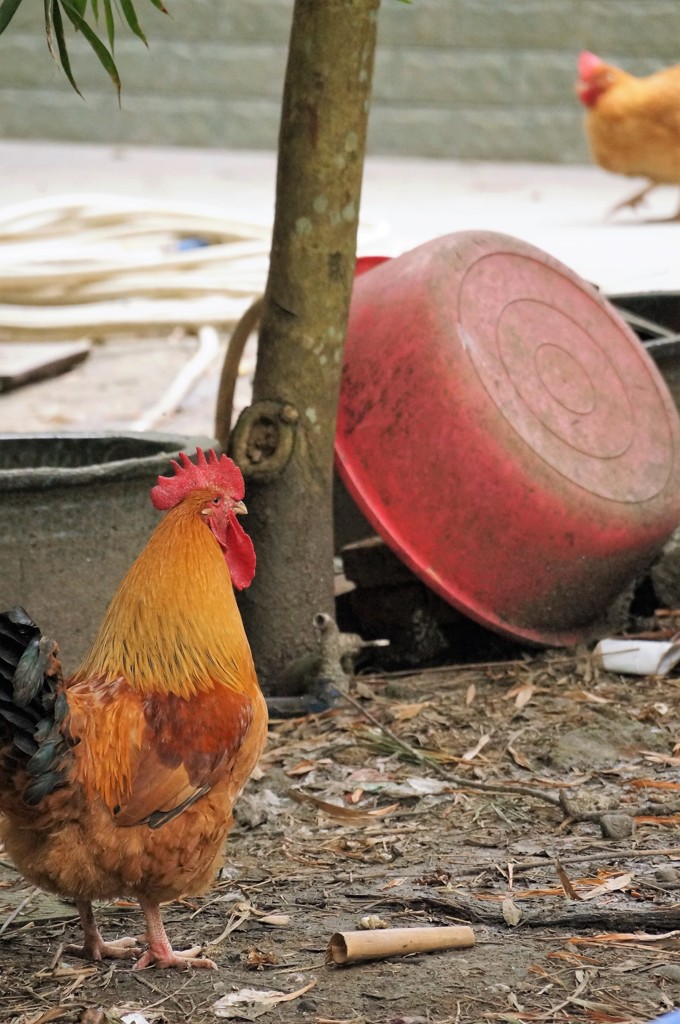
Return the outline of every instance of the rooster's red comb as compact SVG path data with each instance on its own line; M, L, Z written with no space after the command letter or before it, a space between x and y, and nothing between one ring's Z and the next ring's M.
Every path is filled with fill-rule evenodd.
M243 477L235 463L225 455L218 457L214 450L209 450L207 459L202 449L196 448L196 464L183 452L179 453L179 462L171 460L174 476L159 476L157 485L151 489L151 501L158 510L167 510L177 505L191 492L198 489L212 488L226 494L235 501L242 500L245 491Z

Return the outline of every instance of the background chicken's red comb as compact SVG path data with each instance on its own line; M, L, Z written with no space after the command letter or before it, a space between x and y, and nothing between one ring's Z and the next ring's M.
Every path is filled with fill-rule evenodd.
M243 477L235 463L225 455L218 457L214 450L209 450L207 460L202 448L196 448L197 458L195 465L183 451L179 455L180 462L170 460L175 475L171 477L159 476L157 485L151 489L151 501L158 510L167 510L179 504L190 492L198 489L213 488L227 495L235 501L241 500L245 492Z
M579 77L587 81L591 75L601 67L603 63L602 59L593 53L588 51L582 51L579 57L578 66L578 71Z

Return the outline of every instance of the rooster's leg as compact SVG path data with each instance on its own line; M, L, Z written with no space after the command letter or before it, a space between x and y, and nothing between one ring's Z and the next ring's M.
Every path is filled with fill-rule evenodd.
M136 939L129 937L122 938L111 942L104 942L97 926L90 901L76 901L76 906L79 914L84 936L83 946L73 945L66 946L65 952L91 960L99 961L105 958L133 958L139 953L139 947Z
M195 947L191 949L182 951L174 951L167 936L161 917L158 904L140 897L139 902L146 919L147 927L146 939L149 948L136 963L132 969L139 970L149 967L187 969L191 967L213 969L217 969L217 965L210 959L196 957L202 947Z

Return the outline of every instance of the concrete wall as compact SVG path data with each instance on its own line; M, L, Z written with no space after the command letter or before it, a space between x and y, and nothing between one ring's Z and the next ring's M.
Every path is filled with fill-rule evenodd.
M572 93L576 56L581 48L589 48L639 74L680 60L680 4L673 0L415 0L411 4L382 0L369 143L371 153L496 160L587 161L580 108ZM137 0L137 10L150 42L150 51L121 28L115 54L124 85L121 109L105 74L81 39L71 39L72 67L86 100L76 97L46 51L41 4L27 0L0 41L0 137L117 143L162 144L258 149L276 148L280 101L293 0L166 0L172 16L167 18L144 0Z

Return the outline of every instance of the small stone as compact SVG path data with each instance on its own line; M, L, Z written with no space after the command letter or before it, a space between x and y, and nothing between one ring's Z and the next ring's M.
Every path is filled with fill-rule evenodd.
M677 869L670 865L664 865L656 870L654 877L657 882L674 887L680 885L680 873Z
M317 1011L317 1003L313 999L303 998L297 1003L298 1010L303 1013L313 1013Z
M521 908L517 906L511 898L507 897L502 901L502 914L505 921L510 927L516 927L520 922L522 918L522 912Z
M665 964L654 968L650 973L655 976L676 983L680 983L680 965L676 964Z
M618 840L623 839L632 835L634 831L635 825L634 819L628 815L623 813L612 812L601 815L599 821L603 836L609 839Z

